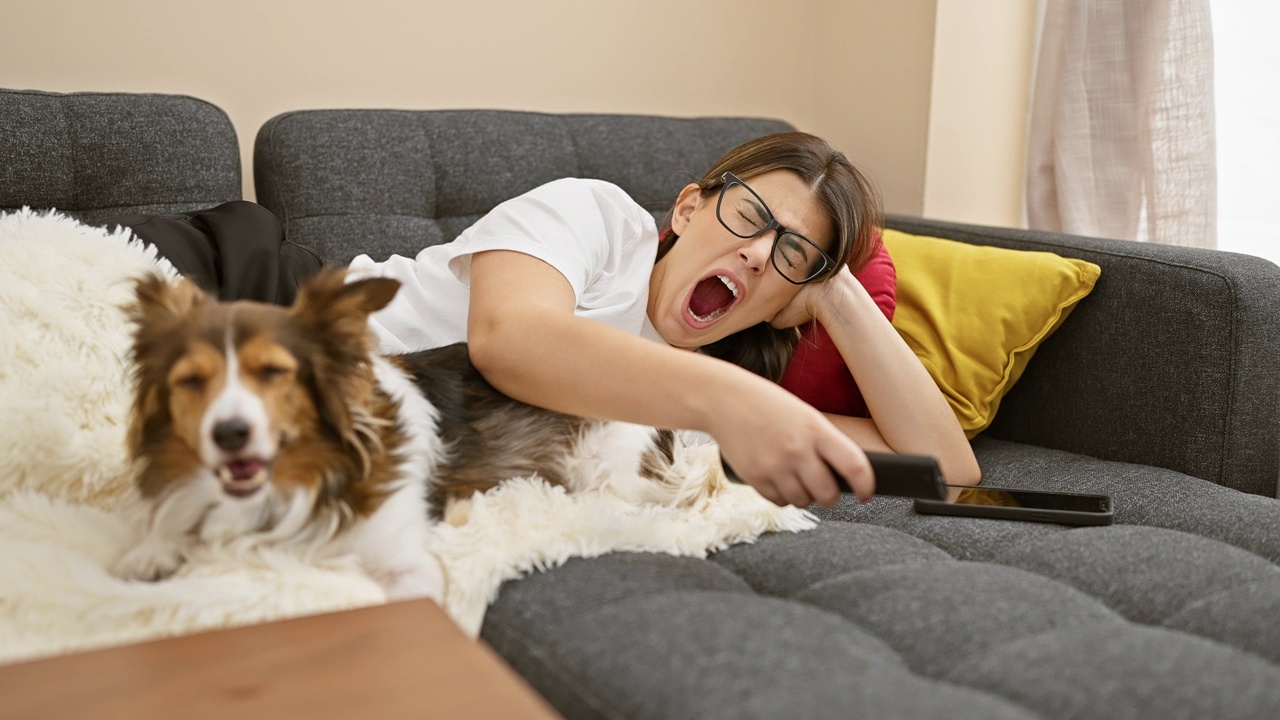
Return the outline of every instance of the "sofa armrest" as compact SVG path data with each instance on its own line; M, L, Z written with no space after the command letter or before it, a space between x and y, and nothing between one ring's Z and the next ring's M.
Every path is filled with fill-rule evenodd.
M1106 459L1164 467L1249 492L1276 497L1280 474L1280 266L1256 257L1219 251L967 225L891 215L886 225L901 231L1005 248L1048 251L1097 263L1103 271L1094 290L1035 355L1017 385L1002 402L995 421L985 433L993 437L1070 451Z

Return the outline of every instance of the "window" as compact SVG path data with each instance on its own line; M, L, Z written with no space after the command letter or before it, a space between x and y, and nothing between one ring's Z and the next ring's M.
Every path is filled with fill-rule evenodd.
M1275 35L1280 28L1280 4L1272 0L1210 0L1214 40L1216 128L1218 172L1218 247L1223 250L1259 255L1280 264L1280 43Z

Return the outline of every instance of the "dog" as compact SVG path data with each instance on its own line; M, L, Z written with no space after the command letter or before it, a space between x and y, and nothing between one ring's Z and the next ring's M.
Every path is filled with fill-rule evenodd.
M311 553L353 553L391 599L426 597L442 601L445 576L431 549L431 531L447 508L514 477L538 476L571 492L606 491L633 502L690 503L715 493L725 480L672 431L561 414L516 401L493 388L470 363L465 343L395 357L378 355L367 318L390 302L400 286L396 280L374 277L350 280L342 270L325 269L304 283L290 308L248 301L219 302L186 279L173 283L153 274L137 280L129 316L135 327L130 355L134 394L126 443L137 468L136 488L148 518L144 538L113 565L113 573L127 579L160 580L176 572L198 544L241 543L303 546Z

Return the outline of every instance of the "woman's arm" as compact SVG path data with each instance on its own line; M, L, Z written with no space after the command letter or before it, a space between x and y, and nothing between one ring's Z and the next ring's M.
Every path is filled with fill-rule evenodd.
M934 381L864 288L847 268L823 283L807 286L792 305L774 320L774 325L794 324L814 316L828 332L855 379L870 412L871 419L828 415L829 419L865 449L936 456L947 483L971 485L979 483L982 474L955 415Z
M556 270L539 259L514 251L489 251L472 256L468 336L470 357L478 369L496 388L516 399L560 412L669 428L684 428L707 432L720 443L722 452L738 474L771 501L805 506L815 501L832 505L839 495L826 462L843 474L864 501L871 496L871 470L861 449L817 411L778 386L729 363L700 354L674 349L575 315L575 299L569 282Z

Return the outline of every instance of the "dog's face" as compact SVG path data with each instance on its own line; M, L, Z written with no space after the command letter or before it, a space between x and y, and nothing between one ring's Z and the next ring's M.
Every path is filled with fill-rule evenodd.
M345 283L342 272L325 271L304 285L291 308L251 302L219 303L185 280L175 285L154 276L140 280L136 287L137 303L131 314L137 324L132 355L136 390L129 440L132 455L145 461L140 485L145 496L157 495L169 483L200 477L214 477L228 497L248 499L270 482L297 482L313 476L302 467L319 460L314 454L353 434L353 407L373 389L367 321L369 314L388 304L399 285L394 280L374 279Z
M273 308L212 306L190 318L195 321L183 338L183 349L162 382L174 435L187 445L205 467L213 470L229 495L250 496L262 486L281 445L288 445L305 432L315 432L318 411L308 392L298 382L299 358L277 340L281 314Z

